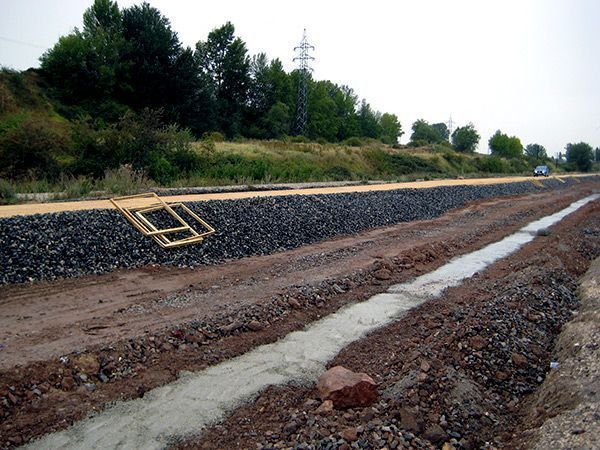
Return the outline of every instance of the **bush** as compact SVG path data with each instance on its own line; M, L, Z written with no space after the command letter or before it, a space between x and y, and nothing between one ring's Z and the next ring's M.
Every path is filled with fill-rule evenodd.
M99 189L108 191L109 193L123 195L131 194L147 190L152 184L143 171L134 171L130 165L123 165L116 169L111 169L106 171L102 179L98 181L97 185Z
M307 137L300 135L296 136L294 136L290 138L290 141L294 143L310 143L310 139L307 138Z
M180 174L180 170L175 166L163 155L159 154L155 154L152 159L149 165L148 172L151 178L161 184L165 185L175 180Z
M497 156L490 156L488 157L476 158L475 161L480 172L484 172L491 173L508 173L511 171L510 164L505 160Z
M160 183L168 183L181 174L196 170L201 166L201 157L193 151L192 144L193 138L190 132L175 125L163 126L160 111L144 110L140 114L128 113L117 123L104 128L85 120L75 123L73 134L78 153L75 169L75 174L88 175L98 178L102 176L106 170L115 169L123 165L130 165L134 171L146 171L155 180Z
M68 130L61 124L44 117L33 116L27 118L0 134L0 176L4 176L10 179L18 179L30 175L42 178L56 179L62 170L66 170L72 161L72 143Z
M325 176L329 179L335 181L344 181L352 179L352 174L348 168L341 166L335 166L330 168L325 171Z
M15 191L13 185L7 180L0 178L0 204L7 204L15 202Z
M222 133L215 131L213 132L207 132L202 135L202 139L205 140L210 140L214 142L223 142L227 139L225 137Z
M357 137L351 137L343 141L343 144L350 146L356 147L360 147L364 145L364 141L361 138Z
M85 196L91 192L93 188L93 181L86 177L81 176L76 178L62 178L61 183L65 185L64 193L67 198L77 198Z

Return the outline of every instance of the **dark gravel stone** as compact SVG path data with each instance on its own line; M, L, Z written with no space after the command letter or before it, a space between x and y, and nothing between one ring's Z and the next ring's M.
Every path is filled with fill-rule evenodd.
M0 285L106 273L119 268L129 268L155 264L189 267L211 264L252 255L262 255L294 248L336 236L358 233L364 230L408 221L431 219L473 200L539 191L541 189L528 182L478 186L460 186L327 195L288 196L188 203L189 207L217 229L217 233L200 244L171 249L163 249L150 238L140 234L115 210L96 210L22 216L0 219ZM550 179L544 181L546 188L565 188L574 182L570 181L563 183Z

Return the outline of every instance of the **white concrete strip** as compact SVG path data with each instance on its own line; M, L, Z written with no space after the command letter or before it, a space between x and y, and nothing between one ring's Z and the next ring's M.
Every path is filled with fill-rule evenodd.
M595 195L576 202L562 211L531 223L514 234L474 252L454 259L437 270L406 283L392 287L388 292L375 296L367 301L345 307L300 331L291 333L280 341L259 347L245 354L197 373L186 373L173 383L149 392L141 399L118 403L101 413L80 422L68 429L44 437L27 447L38 449L152 449L164 448L175 437L193 433L220 420L241 403L252 399L268 385L281 385L291 382L313 382L332 358L344 347L373 330L389 323L428 299L439 296L446 288L459 285L462 281L496 261L509 255L534 238L537 230L550 226L599 196Z

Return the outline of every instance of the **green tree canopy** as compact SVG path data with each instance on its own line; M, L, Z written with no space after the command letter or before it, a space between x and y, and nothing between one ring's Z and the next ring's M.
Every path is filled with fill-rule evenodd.
M363 99L360 107L358 111L358 120L361 132L361 136L373 138L378 138L381 133L381 126L379 122L380 116L377 112L373 110L369 104Z
M441 133L424 119L419 119L413 123L412 128L411 142L416 143L422 142L430 144L438 143L444 140L444 138Z
M593 149L589 144L582 142L573 144L573 143L567 144L566 149L566 156L567 162L573 164L578 170L586 172L591 170L592 166L593 154Z
M395 114L386 113L382 114L380 119L381 135L381 140L385 143L391 145L397 144L399 137L401 137L403 133L400 122Z
M242 113L248 97L248 91L250 84L250 62L245 44L240 38L235 36L235 27L228 21L226 24L211 31L206 41L197 43L196 48L197 56L201 69L207 74L213 85L217 109L217 122L221 130L231 137L241 132L242 122Z
M544 161L548 158L547 153L545 147L536 143L532 143L534 144L529 144L525 147L524 151L527 156L533 158L539 162Z
M488 142L492 155L508 158L515 158L523 155L523 147L518 137L505 135L498 129L497 132L490 138Z
M121 9L114 0L94 0L83 16L83 28L60 38L54 47L46 52L41 59L41 73L54 95L61 103L61 113L71 120L89 114L101 128L117 122L128 112L140 113L145 108L160 110L165 123L174 123L190 129L197 137L211 131L220 131L231 137L238 135L256 138L266 138L288 134L295 115L299 80L298 71L287 73L279 59L271 60L262 52L250 59L244 41L236 36L233 24L228 23L211 31L205 40L197 43L195 49L184 48L169 21L159 10L146 3ZM352 137L367 137L394 144L403 132L396 115L377 112L365 101L359 104L357 96L350 87L309 78L307 134L313 139L323 138L329 141L342 141ZM437 134L445 135L443 125Z
M431 125L431 126L438 134L442 139L443 140L449 141L450 137L450 133L448 128L446 124L444 123L436 123Z
M455 150L462 152L474 152L480 140L480 136L472 123L470 123L462 127L457 128L452 134L452 143Z

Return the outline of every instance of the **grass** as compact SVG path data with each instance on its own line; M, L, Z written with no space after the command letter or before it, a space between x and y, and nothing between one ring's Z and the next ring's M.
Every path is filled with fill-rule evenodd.
M208 145L204 142L193 143L193 149L202 156L202 167L164 186L169 187L215 186L238 184L252 184L330 181L359 181L374 180L403 182L407 181L462 177L466 178L529 173L529 166L522 160L506 160L485 155L457 153L446 147L439 146L420 148L395 149L380 143L372 143L359 147L341 144L297 143L281 141L245 141L241 142L218 142ZM145 191L159 185L144 174L125 166L118 169L108 170L102 179L63 176L53 182L36 179L27 179L14 182L0 179L0 203L16 202L15 194L48 192L59 193L58 198L74 198L93 195L122 195Z

